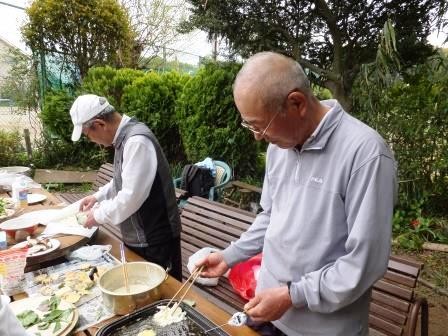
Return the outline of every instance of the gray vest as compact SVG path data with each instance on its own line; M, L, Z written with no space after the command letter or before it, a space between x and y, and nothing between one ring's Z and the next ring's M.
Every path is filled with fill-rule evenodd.
M180 236L180 221L173 183L168 163L166 158L156 138L146 125L132 118L121 130L118 136L115 144L114 167L114 177L113 179L115 195L122 189L122 171L123 151L125 144L129 138L135 135L139 135L146 136L153 144L156 152L157 160L157 170L153 184L149 195L137 212L132 215L119 225L125 243L130 246L137 247L146 247L152 245L162 244L172 239Z

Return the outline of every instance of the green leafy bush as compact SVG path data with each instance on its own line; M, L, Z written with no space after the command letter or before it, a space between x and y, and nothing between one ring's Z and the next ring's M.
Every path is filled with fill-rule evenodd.
M95 170L99 168L101 164L110 161L113 157L109 150L101 147L82 138L76 143L46 135L36 143L36 148L33 152L33 163L36 168L46 168L63 169L69 167L76 168L91 169Z
M8 132L9 131L0 130L0 166L27 165L28 161L26 152L22 144L22 137L18 131Z
M446 220L430 217L424 213L424 207L428 200L428 195L424 194L423 196L412 200L405 204L403 202L395 212L393 218L393 232L396 241L402 248L411 249L421 249L424 242L448 243L448 226Z
M252 133L240 126L241 119L233 101L232 86L236 74L240 68L240 64L230 63L208 63L197 72L186 85L177 102L176 116L187 158L189 162L197 162L209 157L227 162L233 167L235 176L253 175L259 173L257 162L257 156L260 150L260 146L254 139Z
M40 116L45 130L51 137L65 140L67 142L71 142L71 131L73 127L69 112L71 106L76 98L72 94L65 90L56 90L54 91L49 91L45 97L45 102Z
M76 142L72 142L71 135L73 128L69 112L71 106L75 98L72 94L65 90L58 90L48 92L45 98L45 104L40 115L43 126L43 138L36 143L36 149L33 153L33 162L37 168L48 168L46 167L60 168L65 166L88 167L97 168L109 158L108 153L95 144L82 137Z
M189 78L184 75L180 75L174 72L167 73L160 75L154 72L150 72L141 77L137 78L131 85L125 87L122 99L122 111L131 116L135 116L139 121L143 122L153 131L161 145L169 162L176 162L183 159L183 153L180 136L177 128L175 115L176 101L177 96L182 89L184 82Z
M425 63L408 70L394 81L391 87L379 89L362 85L358 85L355 89L355 106L358 116L378 131L390 144L395 154L398 164L400 184L400 208L405 208L414 201L421 198L425 195L425 202L421 208L434 214L447 215L448 187L448 121L448 78L447 74L448 66L448 59L444 54L430 59Z
M124 89L136 79L144 75L143 71L125 68L121 69L117 69L107 66L105 67L94 67L89 70L87 75L83 80L81 87L79 90L79 94L95 94L101 96L106 97L111 104L119 111L121 111L121 101Z

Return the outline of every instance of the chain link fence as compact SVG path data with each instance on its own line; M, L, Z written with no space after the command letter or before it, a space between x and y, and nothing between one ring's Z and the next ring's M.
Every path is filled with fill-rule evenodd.
M33 144L35 140L40 138L42 133L42 126L37 111L23 111L16 107L12 104L6 107L4 103L0 108L0 129L3 131L12 132L16 131L23 135L25 129L28 129L30 133L30 139Z

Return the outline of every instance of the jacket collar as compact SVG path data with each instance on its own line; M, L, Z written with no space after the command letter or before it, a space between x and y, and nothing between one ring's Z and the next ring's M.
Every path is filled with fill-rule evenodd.
M113 144L114 148L116 149L120 148L127 133L127 129L135 122L135 119L125 115L123 115L122 119L114 137Z
M302 150L320 150L324 149L330 138L333 133L339 124L344 113L346 113L341 106L334 98L330 100L321 101L321 103L329 107L330 108L320 122L318 126L312 134L306 141L302 147Z

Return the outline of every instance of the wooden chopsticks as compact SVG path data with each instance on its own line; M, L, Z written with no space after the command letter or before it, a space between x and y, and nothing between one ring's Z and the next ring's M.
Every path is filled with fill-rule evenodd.
M124 278L125 282L125 288L127 293L129 293L130 292L128 276L125 254L124 249L124 244L122 243L120 243L120 247L121 261L123 269Z
M173 307L172 313L175 312L178 307L182 301L185 297L191 287L199 276L203 269L204 269L204 265L202 265L202 266L194 270L188 278L184 283L174 295L168 303L167 306L168 309L170 305L176 297L182 290L187 284L191 279L191 283L188 286L184 293L181 297L176 303Z

